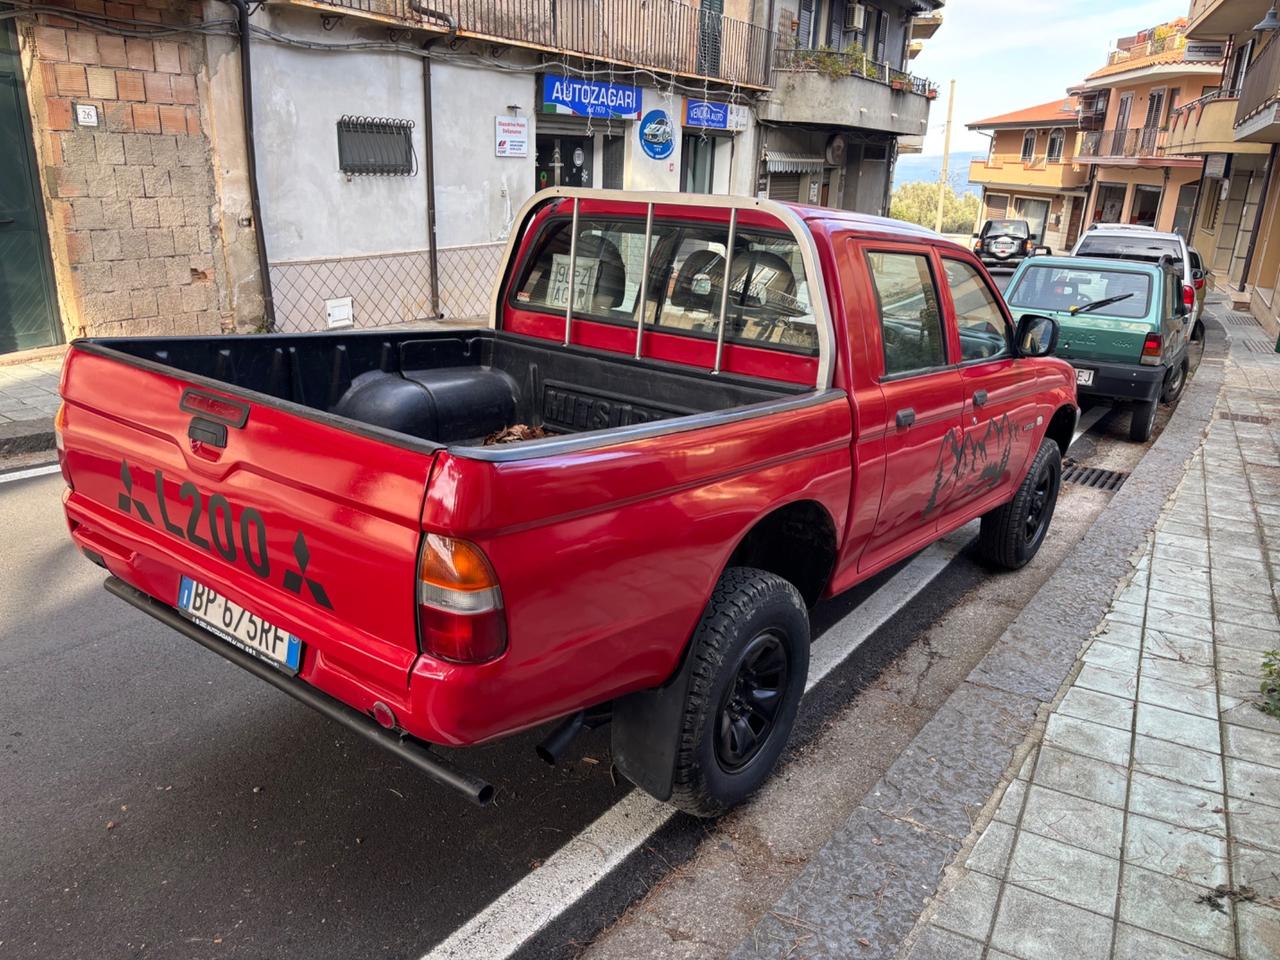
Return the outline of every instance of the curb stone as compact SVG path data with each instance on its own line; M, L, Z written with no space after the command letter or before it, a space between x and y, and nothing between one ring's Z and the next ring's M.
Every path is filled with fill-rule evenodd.
M0 423L0 457L53 450L55 446L54 421L52 417L28 421L17 421L9 423Z
M1225 331L1216 316L1206 313L1206 338L1203 359L1164 431L1078 544L959 687L896 760L855 811L731 955L733 960L780 960L787 957L851 957L891 960L938 888L944 871L973 834L975 825L996 790L1011 781L1026 753L1026 735L1075 670L1080 651L1104 616L1116 591L1133 575L1133 556L1145 541L1205 435L1222 387L1227 347Z

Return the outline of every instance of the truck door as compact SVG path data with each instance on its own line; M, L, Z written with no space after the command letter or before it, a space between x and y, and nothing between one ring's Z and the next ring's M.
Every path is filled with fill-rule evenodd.
M954 317L964 401L962 413L963 442L957 453L953 485L944 505L946 513L981 511L982 506L1007 500L1028 456L1037 414L1037 384L1034 370L1027 370L1028 360L1013 357L1011 326L999 298L980 271L966 261L943 256L941 261L945 278L944 301L948 315Z
M963 396L960 375L953 362L951 340L944 320L936 277L937 263L928 247L886 243L863 250L876 315L864 319L872 341L872 358L880 360L879 381L884 400L885 480L875 525L858 565L862 571L906 555L932 538L941 512L952 489L948 482L953 451L961 441L961 411Z

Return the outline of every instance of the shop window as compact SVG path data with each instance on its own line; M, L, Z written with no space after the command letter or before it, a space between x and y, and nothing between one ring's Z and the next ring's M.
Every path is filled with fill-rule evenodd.
M1147 185L1136 185L1129 222L1136 225L1155 227L1162 193L1161 188Z
M713 193L716 139L698 134L684 136L682 146L682 188L685 192L707 194Z
M412 140L413 120L344 116L337 122L337 130L340 170L348 175L375 176L414 176L417 171L417 162Z

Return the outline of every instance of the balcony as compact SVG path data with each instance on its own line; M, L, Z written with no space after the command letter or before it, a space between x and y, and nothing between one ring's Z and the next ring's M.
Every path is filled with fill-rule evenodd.
M943 17L941 11L930 14L922 15L914 17L911 23L911 30L910 39L915 40L924 40L931 39L942 25Z
M1214 153L1242 153L1263 152L1267 148L1235 142L1234 124L1239 103L1233 91L1218 91L1183 105L1172 112L1164 146L1166 155L1200 155Z
M1270 0L1193 0L1188 17L1187 35L1195 39L1226 39L1234 34L1250 31L1264 16L1270 4Z
M1168 155L1165 150L1166 130L1148 127L1138 128L1097 130L1081 132L1077 162L1119 166L1146 166L1183 165L1176 156ZM1188 159L1187 164L1194 162Z
M1186 37L1181 34L1174 34L1160 39L1153 39L1137 43L1127 48L1113 51L1108 55L1108 66L1132 61L1136 62L1153 56L1177 52L1185 48L1186 44Z
M971 160L969 171L969 183L991 187L1020 188L1038 188L1054 190L1071 190L1083 186L1087 181L1087 173L1070 158L1060 162L1049 163L1044 156L1031 161L1024 161L1018 156L1002 156L998 155L987 159L977 158Z
M677 0L652 0L602 4L594 0L424 0L419 4L411 0L286 0L290 5L392 25L444 32L441 21L420 15L413 7L424 6L450 15L456 20L458 37L516 46L625 66L639 66L687 77L759 89L768 88L767 55L774 42L772 31L754 24L711 13Z
M1237 140L1255 143L1280 143L1280 113L1278 107L1280 100L1280 42L1273 40L1248 67L1241 90L1234 126L1234 135Z
M825 49L818 50L783 48L774 52L773 94L761 106L762 119L783 123L802 123L853 127L903 135L924 134L931 102L938 96L937 87L924 78L916 77L874 60L861 51L842 52Z

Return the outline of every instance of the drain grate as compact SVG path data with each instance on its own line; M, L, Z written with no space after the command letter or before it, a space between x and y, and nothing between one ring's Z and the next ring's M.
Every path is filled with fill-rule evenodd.
M1273 344L1266 340L1254 337L1245 337L1242 342L1245 348L1253 353L1266 354L1271 354L1275 352L1275 348Z
M1271 418L1264 416L1232 413L1223 411L1218 413L1218 419L1231 421L1266 425L1271 423Z
M1118 490L1125 480L1129 477L1129 473L1099 468L1083 466L1079 464L1071 463L1065 467L1062 476L1062 481L1101 490L1110 491Z
M1238 326L1260 326L1259 322L1251 314L1238 312L1233 312L1226 315L1226 323Z

